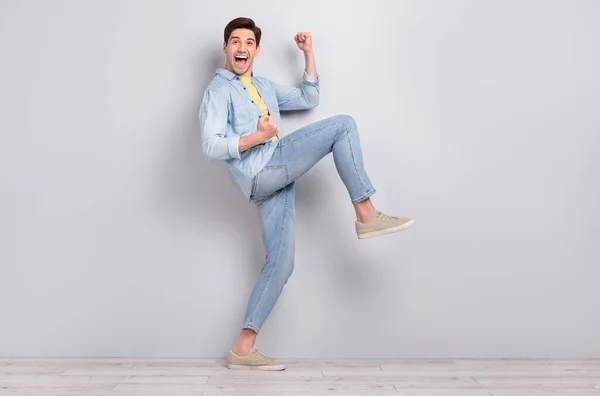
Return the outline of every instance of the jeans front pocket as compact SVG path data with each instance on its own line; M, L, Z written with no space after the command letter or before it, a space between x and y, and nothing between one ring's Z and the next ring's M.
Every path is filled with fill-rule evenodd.
M276 166L268 166L258 173L255 178L251 196L253 200L263 200L269 197L284 187L289 183L289 177L287 167L286 165L278 165Z

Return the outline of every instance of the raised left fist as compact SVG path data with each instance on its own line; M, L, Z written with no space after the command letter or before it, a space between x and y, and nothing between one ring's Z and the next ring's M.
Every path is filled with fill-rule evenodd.
M294 37L294 39L299 49L306 52L307 51L312 51L312 40L311 33L309 32L298 32Z

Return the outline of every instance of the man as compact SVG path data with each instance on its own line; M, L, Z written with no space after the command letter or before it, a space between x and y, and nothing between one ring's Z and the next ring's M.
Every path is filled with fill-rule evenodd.
M297 33L293 38L305 57L305 67L300 87L291 87L279 85L264 77L257 76L252 72L253 60L260 53L261 30L250 18L236 18L225 26L223 49L226 58L224 67L217 69L216 74L205 90L199 114L203 152L208 158L224 160L248 200L256 205L261 225L261 234L266 252L266 257L261 274L250 296L242 329L236 344L229 352L228 368L279 370L286 368L284 364L261 354L254 347L256 336L277 300L293 269L294 263L295 181L328 154L332 152L337 171L348 192L356 213L355 230L360 239L392 233L414 225L413 219L386 215L375 209L370 198L376 191L365 171L357 127L352 117L345 115L332 116L297 130L286 136L279 136L280 111L311 109L319 103L319 77L316 70L311 34L306 32Z

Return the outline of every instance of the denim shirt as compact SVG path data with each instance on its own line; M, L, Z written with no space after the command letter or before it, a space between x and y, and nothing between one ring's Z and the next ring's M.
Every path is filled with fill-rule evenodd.
M263 115L257 104L253 103L243 83L235 73L219 68L205 90L199 112L200 127L203 153L210 159L223 160L227 163L232 174L246 198L250 201L253 179L268 163L277 147L278 141L267 140L241 153L238 149L239 139L256 131L259 118ZM294 87L279 85L264 77L256 76L252 73L251 80L261 96L276 124L281 125L280 111L305 110L315 107L319 101L319 75L315 81L305 70L299 87Z

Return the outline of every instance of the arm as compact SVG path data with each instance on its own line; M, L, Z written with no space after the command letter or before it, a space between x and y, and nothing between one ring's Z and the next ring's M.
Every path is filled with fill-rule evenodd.
M314 52L312 48L311 49L303 51L304 52L305 60L305 70L306 72L313 80L314 81L318 80L318 76L316 68Z
M216 91L210 89L205 91L199 112L199 118L203 153L211 159L216 159L227 160L235 158L240 158L239 151L239 136L225 137L227 128L228 114L228 101L224 96Z
M305 110L310 109L318 105L319 101L319 80L314 80L304 71L300 87L292 87L280 85L275 85L275 90L280 111L301 110Z
M229 137L225 137L227 127L228 113L228 102L224 96L216 91L208 90L204 93L203 101L200 108L199 115L203 151L206 156L212 159L216 159L227 160L236 158L240 158L240 153L259 144L265 140L258 131L243 137L235 136Z
M258 131L255 132L249 135L241 137L239 141L239 149L240 153L249 149L261 143L266 139L262 137Z
M303 51L305 59L305 69L303 74L301 87L289 87L276 85L276 93L279 107L281 111L310 109L318 105L320 90L319 84L320 80L316 68L314 52L312 46L312 38L310 33L299 33L293 36L299 48Z

